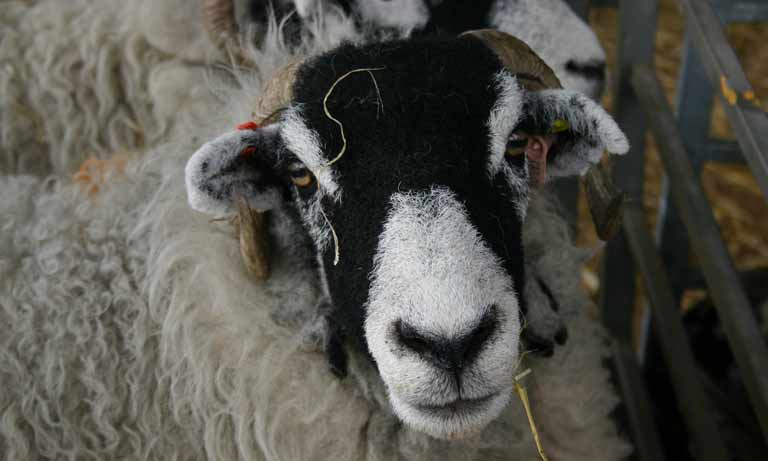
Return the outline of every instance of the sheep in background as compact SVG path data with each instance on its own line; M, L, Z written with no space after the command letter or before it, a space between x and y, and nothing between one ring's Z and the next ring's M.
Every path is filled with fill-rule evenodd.
M0 174L72 174L88 157L107 158L115 152L138 152L158 144L176 125L187 126L193 121L186 114L208 112L211 104L210 83L229 71L219 65L229 63L229 57L217 49L221 33L214 31L215 40L209 39L210 18L202 15L202 0L110 0L34 1L10 0L0 8L0 83ZM489 25L521 37L551 65L566 87L599 96L604 54L593 32L560 0L533 0L485 2L446 1L436 6L416 0L339 2L349 13L363 20L357 26L337 9L323 7L319 2L281 0L272 3L280 14L287 14L294 7L299 11L301 31L327 50L345 40L362 41L361 31L388 29L393 36L403 36L424 25L424 33L465 30ZM267 1L228 0L223 2L247 37L255 29L265 29ZM387 13L394 7L398 12L414 11L411 19ZM304 55L310 46L298 38L296 51ZM473 14L454 13L452 8L465 8L471 4ZM255 53L254 60L276 59L268 54ZM274 63L255 63L257 67ZM232 37L238 43L242 35Z
M316 348L317 307L327 293L313 266L312 242L295 219L273 219L272 276L257 284L242 266L236 242L227 228L187 209L183 173L190 151L225 128L250 118L261 87L244 77L240 88L216 105L225 117L200 119L179 133L178 144L160 147L130 164L124 175L113 177L97 196L87 200L70 181L7 176L1 179L0 228L12 238L0 240L0 328L3 340L0 346L0 450L9 460L48 457L168 459L176 458L247 459L533 459L536 450L521 407L513 401L475 437L449 441L436 439L402 425L390 406L386 387L367 357L351 347L347 377L341 381L330 373L322 351ZM527 279L538 275L561 305L558 320L569 327L571 339L548 359L527 356L524 363L535 371L528 385L544 443L552 459L620 459L628 453L609 416L617 401L601 363L606 352L600 328L584 316L583 309L588 302L578 288L577 255L559 218L534 194L526 211L523 235L528 261ZM388 103L383 109L389 117L398 106ZM335 219L341 238L351 235ZM492 54L486 54L482 66L492 66ZM350 254L342 243L341 263Z
M213 98L210 82L231 71L222 65L230 60L210 39L204 28L200 0L77 0L61 2L55 0L23 1L5 1L0 9L0 133L0 174L72 174L88 157L107 158L116 152L134 152L158 145L177 124L183 126L193 121L189 114L206 114ZM344 37L353 37L353 30L342 22L332 31L323 30L322 37L314 36L312 41L328 49ZM317 28L308 28L304 34L308 36ZM277 55L265 56L259 58L280 59ZM279 40L273 33L271 40Z
M444 34L454 36L471 29L493 28L514 35L528 44L554 71L565 87L582 92L598 100L605 84L606 62L605 53L595 34L585 22L574 13L564 0L330 0L281 0L280 5L294 4L299 16L310 21L318 5L331 3L340 6L347 13L357 18L359 22L373 26L373 30L384 30L399 36L432 36ZM247 2L257 7L265 2ZM326 6L326 15L332 14ZM235 5L244 2L235 0Z

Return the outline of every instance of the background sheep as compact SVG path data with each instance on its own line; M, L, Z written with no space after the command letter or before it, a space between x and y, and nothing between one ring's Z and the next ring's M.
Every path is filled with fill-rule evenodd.
M229 63L229 57L217 49L205 29L199 0L78 0L63 2L53 0L9 0L0 9L0 124L0 172L8 174L71 174L88 157L107 158L116 152L135 153L158 144L174 125L188 126L195 121L186 114L208 112L216 97L210 92L214 73L228 73L216 64ZM598 42L588 27L559 0L545 0L549 5L527 0L506 8L503 1L497 2L493 25L521 37L553 64L567 87L592 92L600 81L568 69L568 62L593 63L605 59ZM353 22L333 9L319 13L320 4L299 1L294 4L305 19L300 26L306 36L311 36L313 45L326 50L344 40L358 41L363 39ZM234 9L246 35L256 20L264 30L265 3L236 1ZM275 66L284 55L257 51L249 57L260 65ZM276 49L280 40L275 34L265 34L265 48ZM369 0L355 3L370 6L371 12L392 2ZM306 53L310 46L300 39L293 45L300 54ZM294 2L276 2L279 14L289 11ZM375 29L387 26L370 15L366 22ZM396 34L407 34L413 29L399 22ZM407 10L419 9L421 0L412 0ZM463 24L463 29L478 28L480 24Z

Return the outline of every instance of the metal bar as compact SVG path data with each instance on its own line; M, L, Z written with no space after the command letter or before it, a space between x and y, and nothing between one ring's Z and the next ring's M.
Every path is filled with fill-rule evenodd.
M649 400L642 376L634 353L629 345L615 339L611 344L612 349L613 363L615 368L617 381L622 394L622 401L626 409L629 428L633 439L636 450L635 454L638 461L666 461L659 435L654 422L652 409L648 405Z
M730 396L725 394L712 380L706 373L700 371L698 377L703 388L718 411L728 419L728 427L723 430L728 433L722 436L730 441L728 445L733 451L734 459L751 460L761 459L768 450L768 446L762 439L759 427L748 404L742 403L740 399L734 399Z
M768 440L768 349L760 331L752 310L721 236L711 209L690 163L684 146L677 132L673 115L653 69L647 63L635 66L632 76L632 83L657 141L666 171L670 178L672 196L688 231L691 244L697 257L730 344L761 427L764 439Z
M730 5L725 9L724 14L726 22L751 22L764 21L768 20L768 3L764 2L748 1L735 1L731 0Z
M710 139L705 145L702 156L704 161L711 161L725 163L744 163L744 158L741 152L740 146L734 141L729 141L717 139Z
M715 418L712 418L713 408L698 379L699 371L677 308L678 304L650 233L643 209L640 205L626 206L624 213L624 230L633 253L636 264L642 275L653 312L653 323L670 376L680 410L693 443L694 459L709 461L726 461L730 459L725 445L719 434Z
M765 197L768 199L768 119L762 110L748 102L744 95L754 92L746 77L737 57L727 40L722 26L709 0L677 0L685 17L686 25L706 71L706 75L715 88L719 89L718 93L723 103L724 109L750 168ZM736 95L738 103L729 102L729 95Z
M617 185L627 193L630 200L642 201L644 176L646 121L630 83L631 67L634 62L652 62L655 48L655 35L658 7L658 0L621 0L619 14L619 35L614 117L625 132L632 147L629 154L613 161L614 174ZM620 234L607 244L602 264L601 273L600 307L604 323L614 336L631 344L632 338L633 311L635 295L635 273L629 248L624 237Z

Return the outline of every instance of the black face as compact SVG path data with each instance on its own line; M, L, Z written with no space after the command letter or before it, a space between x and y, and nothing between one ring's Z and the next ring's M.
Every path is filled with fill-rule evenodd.
M328 340L325 349L332 370L342 377L345 371L345 340L373 358L395 413L411 426L438 437L449 438L475 432L496 417L508 402L522 346L532 349L534 327L521 328L526 296L522 232L529 196L529 155L534 158L536 142L528 143L525 136L546 137L556 155L545 158L548 174L556 176L582 174L599 160L604 149L620 154L629 150L626 138L605 111L584 95L554 88L556 79L544 85L547 67L514 38L492 31L441 41L390 42L358 47L347 45L300 65L291 97L277 122L228 132L205 144L190 159L185 169L189 203L194 209L210 213L231 212L236 199L246 198L248 207L300 218L315 246L323 298L318 312ZM532 313L549 303L546 287L541 297L531 297ZM542 282L533 275L531 289ZM505 68L492 49L504 58Z
M490 178L488 171L490 151L489 116L499 96L495 78L502 69L496 56L477 40L457 39L443 42L395 42L362 47L344 46L303 66L297 78L294 101L307 127L319 135L322 154L329 163L343 147L340 126L326 115L325 109L342 124L346 139L344 155L330 166L341 190L338 203L325 195L321 207L339 238L339 262L334 266L334 245L328 245L321 254L332 302L331 317L348 337L365 350L363 327L374 257L394 193L426 191L439 186L452 191L465 208L469 219L512 279L517 292L521 294L524 281L520 215L517 206L525 197L511 187L502 173ZM305 207L322 196L323 185L299 165L300 153L288 154L297 158L292 171L298 200ZM504 158L522 178L527 174L524 154ZM337 83L324 107L324 99L335 82L348 71L366 68L375 70L352 73Z

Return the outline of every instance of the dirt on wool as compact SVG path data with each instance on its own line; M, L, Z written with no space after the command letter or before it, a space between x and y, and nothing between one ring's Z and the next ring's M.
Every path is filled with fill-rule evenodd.
M711 162L705 165L702 176L702 183L731 255L738 270L768 267L768 206L747 165L730 165ZM655 67L670 103L674 101L683 48L684 22L675 0L661 0L656 38ZM758 97L768 100L768 33L768 23L734 24L727 27L728 37ZM650 226L655 226L664 169L652 136L648 135L646 145L645 187L643 200ZM616 50L618 34L618 11L615 7L592 8L590 22L608 54L609 72L615 77ZM582 193L580 204L577 241L581 245L594 245L597 240ZM718 97L716 101L711 122L711 136L723 139L735 139ZM584 283L595 297L599 289L599 261L593 260L584 271ZM683 307L702 297L706 293L693 291L685 295ZM609 83L603 103L611 109L614 80Z

